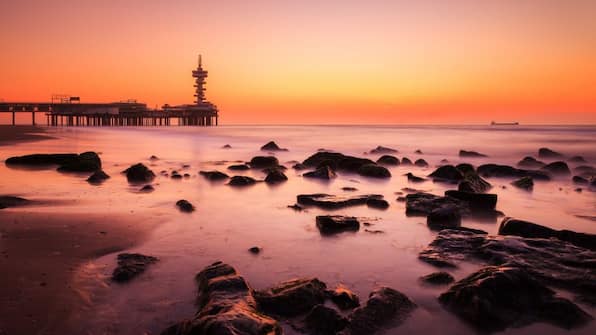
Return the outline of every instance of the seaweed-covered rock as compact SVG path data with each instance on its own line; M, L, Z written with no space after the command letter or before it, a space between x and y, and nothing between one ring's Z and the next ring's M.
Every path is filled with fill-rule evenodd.
M353 217L337 215L322 215L316 217L316 224L321 233L326 234L331 234L338 233L346 231L358 231L360 227L360 223L357 218Z
M536 160L536 159L530 156L526 156L521 160L517 163L518 166L524 168L528 168L533 169L540 168L547 164L544 163L544 162Z
M151 182L155 177L154 172L141 163L133 165L124 171L127 177L128 183L142 183Z
M328 180L331 179L335 178L337 176L333 169L328 166L322 166L313 171L308 172L303 174L303 177L311 178L324 179Z
M557 158L562 157L564 156L560 153L552 150L548 148L540 148L538 152L538 157L545 158Z
M87 182L88 182L95 185L100 184L107 179L111 178L110 177L109 175L102 170L96 170L92 175L87 178Z
M195 207L191 203L186 200L183 199L176 202L176 205L182 213L183 212L189 213L195 211Z
M447 272L441 271L439 272L434 272L430 274L421 277L420 280L424 283L434 285L446 285L451 283L455 281L454 277L450 274Z
M404 321L411 313L416 308L416 304L411 301L407 296L398 291L388 287L380 287L371 292L365 305L355 309L349 316L349 324L342 334L359 335L369 335L381 329L388 324L396 325Z
M435 181L440 181L456 183L460 181L464 178L463 174L455 167L451 165L445 165L438 168L433 172L429 176Z
M431 211L427 217L427 225L432 229L436 229L438 230L452 228L461 226L461 215L457 207L443 207Z
M251 159L250 163L250 167L255 168L261 168L274 167L279 165L279 162L277 158L273 156L256 156Z
M426 179L418 176L416 176L410 172L404 175L407 176L408 181L414 183L418 183L426 181Z
M352 309L360 306L359 297L350 290L343 286L339 286L334 290L328 290L327 294L334 304L340 308L340 309L345 310Z
M247 176L232 176L230 180L228 184L228 185L233 186L248 186L252 185L256 183L256 181L254 178Z
M0 209L4 209L5 208L22 206L26 205L30 203L30 201L24 198L13 196L0 196Z
M318 335L334 335L346 327L349 321L335 310L320 304L314 306L305 318L305 324L308 329Z
M219 171L214 170L212 171L200 171L199 174L203 176L207 179L211 181L215 181L228 179L229 177L228 175L224 173Z
M383 155L377 160L377 164L387 165L391 165L396 166L400 164L400 162L398 158L394 156L390 155Z
M395 153L399 152L395 149L390 148L382 146L377 146L377 147L371 150L370 153L373 154L385 154Z
M584 233L580 233L568 230L556 230L534 223L508 217L501 222L498 233L502 235L514 235L529 238L557 238L560 240L568 242L577 246L589 249L596 251L596 235Z
M217 262L203 269L196 277L198 292L197 304L199 309L192 319L179 322L163 331L161 335L192 335L196 334L211 335L282 335L282 330L277 321L260 313L257 309L253 291L243 277L238 274L234 268L221 262Z
M283 282L266 290L260 291L255 291L254 294L259 309L270 315L289 316L295 316L309 312L315 306L324 302L326 295L326 284L315 278L302 278Z
M571 172L568 166L565 162L561 161L557 161L546 165L540 169L556 175L567 175L571 174Z
M388 169L382 166L374 164L366 164L361 166L357 171L358 174L363 176L375 178L390 178L391 174Z
M473 157L471 158L480 157L487 157L487 155L483 154L473 151L460 150L459 152L459 156L462 157Z
M423 159L417 159L414 163L415 166L422 167L427 167L430 165Z
M117 261L118 265L114 270L112 276L112 280L119 282L125 282L130 280L145 271L148 266L158 261L157 257L143 255L136 253L122 253L117 255Z
M515 186L515 187L529 191L533 190L534 183L532 178L527 176L516 180L511 183L511 185Z
M509 166L505 165L491 164L485 164L478 167L477 170L478 174L484 177L506 177L519 178L527 176L532 178L536 180L542 180L547 181L551 179L549 175L545 171L529 170L519 169Z
M268 173L264 181L268 184L274 184L286 181L288 180L287 176L281 171L276 169Z
M297 203L302 205L311 206L315 206L326 209L336 209L366 204L367 200L371 198L376 198L380 199L384 196L375 194L369 195L345 196L340 196L332 195L321 193L315 194L303 194L297 196Z
M242 171L249 170L250 168L248 165L244 164L234 164L236 165L231 165L226 168L233 171Z
M564 328L572 328L580 326L592 319L589 315L567 299L557 297L554 292L536 280L522 268L506 266L499 267L490 266L482 269L459 281L446 292L440 295L439 301L451 311L480 329L490 331L503 330L511 326L518 326L539 321L545 321Z
M271 141L261 147L261 150L264 151L287 151L289 150L285 148L281 148L273 141Z

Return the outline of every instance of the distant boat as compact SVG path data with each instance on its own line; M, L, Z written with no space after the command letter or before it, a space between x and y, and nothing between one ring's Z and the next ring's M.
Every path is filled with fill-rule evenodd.
M519 125L519 122L498 122L492 121L491 124L493 126L515 126Z

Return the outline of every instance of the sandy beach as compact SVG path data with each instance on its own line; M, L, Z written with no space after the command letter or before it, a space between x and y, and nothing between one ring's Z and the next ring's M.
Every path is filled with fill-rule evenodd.
M4 146L19 143L36 141L53 138L50 136L44 135L45 131L43 128L34 126L26 126L20 125L16 126L6 125L0 125L0 146Z

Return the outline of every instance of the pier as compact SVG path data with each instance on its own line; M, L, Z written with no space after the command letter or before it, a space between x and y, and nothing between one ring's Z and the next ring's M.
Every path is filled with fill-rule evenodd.
M10 113L11 117L11 124L16 125L16 115L26 113L31 114L31 125L39 124L35 113L44 113L46 126L171 126L175 125L182 126L218 126L219 111L216 106L205 99L205 86L208 72L203 69L201 56L199 55L197 69L192 71L192 76L195 80L195 99L194 104L177 105L173 106L166 104L160 109L149 109L146 104L131 100L107 103L81 103L80 97L61 95L53 95L50 102L0 102L0 114Z

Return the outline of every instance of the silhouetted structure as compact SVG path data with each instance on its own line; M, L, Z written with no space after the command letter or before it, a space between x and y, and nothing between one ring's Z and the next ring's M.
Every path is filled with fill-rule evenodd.
M167 126L171 125L200 126L207 126L218 125L218 110L215 105L205 100L205 85L208 72L203 69L201 55L199 56L197 69L192 71L192 75L195 79L195 103L173 106L166 104L160 109L148 109L146 104L131 100L109 103L81 103L79 97L62 95L53 95L50 102L0 102L0 112L12 113L12 124L16 124L16 113L32 113L32 124L36 125L35 112L45 112L48 126Z

